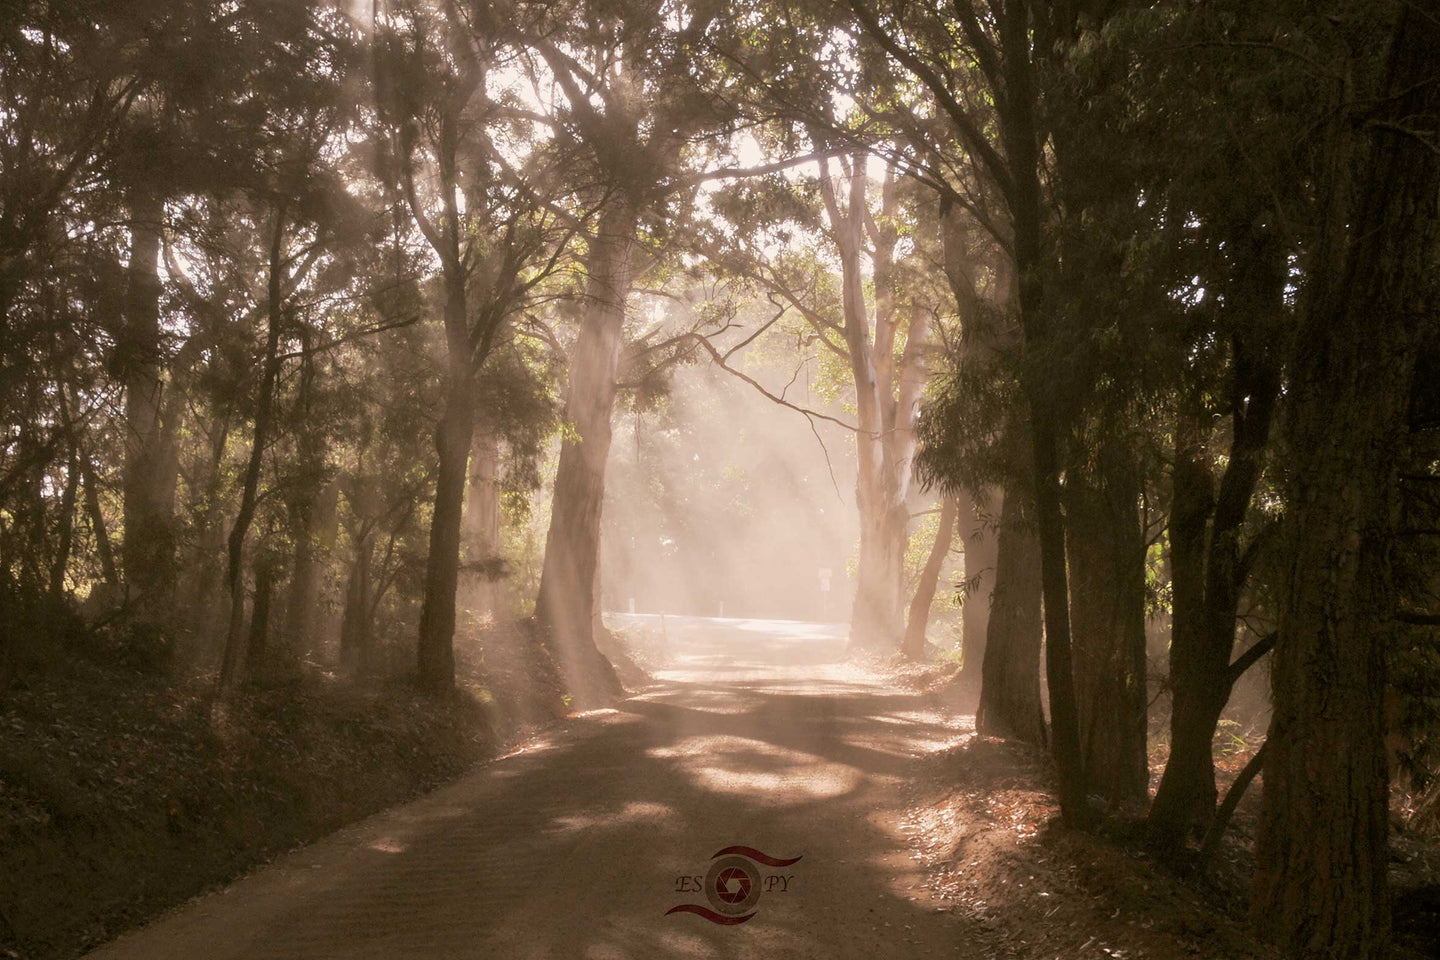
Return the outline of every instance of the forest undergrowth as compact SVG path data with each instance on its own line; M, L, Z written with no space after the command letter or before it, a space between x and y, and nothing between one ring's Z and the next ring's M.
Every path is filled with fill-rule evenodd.
M1052 764L1044 754L1022 743L977 735L973 731L974 691L953 662L924 666L896 661L879 666L910 688L927 692L966 723L972 735L959 745L924 758L921 774L912 782L905 827L915 860L926 867L932 892L960 913L983 924L1005 951L996 960L1043 960L1084 957L1163 960L1197 957L1248 960L1280 956L1252 935L1246 915L1262 791L1259 779L1247 788L1213 857L1201 868L1193 845L1180 860L1159 860L1147 844L1144 819L1125 811L1107 809L1093 832L1066 830L1061 824ZM1418 798L1397 787L1392 802L1389 879L1394 896L1394 956L1403 960L1440 957L1440 828L1416 813ZM1227 718L1217 728L1215 747L1217 784L1223 797L1263 742L1240 720ZM1152 722L1150 760L1152 793L1169 754L1163 716Z
M444 699L421 695L409 679L355 681L312 662L299 662L283 676L249 683L217 699L213 676L119 653L136 649L132 642L112 643L103 633L77 634L78 653L41 670L32 669L0 698L0 956L20 960L59 960L76 955L299 845L453 780L566 711L560 684L547 657L514 655L523 627L486 630L460 650L456 691Z

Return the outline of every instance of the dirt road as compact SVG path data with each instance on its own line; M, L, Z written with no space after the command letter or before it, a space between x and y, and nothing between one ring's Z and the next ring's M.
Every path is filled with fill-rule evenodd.
M279 861L89 955L96 960L309 960L313 958L609 960L613 958L960 958L988 956L982 931L929 896L900 826L906 785L918 756L955 741L959 730L919 699L840 662L844 642L836 628L788 622L667 618L672 663L654 688L614 709L573 717L554 731L430 796L371 818ZM790 867L753 866L763 892L744 923L720 925L693 913L666 913L679 904L711 905L694 887L718 850L744 845L777 859L802 858ZM724 887L738 896L744 882L738 876Z

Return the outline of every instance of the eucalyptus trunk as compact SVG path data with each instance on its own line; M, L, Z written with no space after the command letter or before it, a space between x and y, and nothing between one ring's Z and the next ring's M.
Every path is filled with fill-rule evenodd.
M923 659L930 613L942 569L948 556L953 539L958 510L956 498L947 495L942 501L936 534L925 565L920 574L910 606L902 652L912 659Z
M162 242L163 200L151 190L134 190L130 207L130 247L123 307L123 335L117 348L125 386L125 458L122 472L123 520L122 562L126 586L140 619L165 620L173 570L173 530L162 478L165 456L161 414L163 386L159 314L161 291L158 267Z
M987 642L988 627L991 614L993 591L997 578L998 546L998 532L992 525L988 528L970 495L962 491L957 496L957 532L962 544L964 556L965 590L961 611L962 621L961 635L962 675L968 683L979 683ZM998 502L1003 511L1003 495L998 490L991 495L991 502Z
M494 620L498 614L498 584L501 573L500 540L500 449L499 436L492 427L487 426L476 430L472 449L464 523L464 535L467 560L467 605L478 618Z
M418 680L421 687L437 694L453 687L455 669L453 645L461 546L461 530L467 471L474 426L474 388L469 345L465 282L457 269L448 269L445 280L445 323L448 345L444 408L436 433L438 464L417 649Z
M608 702L622 692L612 667L597 650L592 626L599 612L596 582L606 466L612 439L611 425L626 306L632 280L632 266L638 226L637 213L627 200L619 199L604 214L585 261L587 278L586 307L579 338L572 352L566 418L574 429L561 446L536 612L543 633L553 643L566 685L578 702L588 705Z

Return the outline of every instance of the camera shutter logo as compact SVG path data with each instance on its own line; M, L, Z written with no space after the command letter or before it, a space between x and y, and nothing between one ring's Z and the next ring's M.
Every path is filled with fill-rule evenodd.
M755 908L766 885L757 864L773 867L784 867L798 862L802 857L784 859L772 857L754 848L743 846L730 846L713 854L702 888L710 906L689 903L678 905L667 911L666 915L681 912L694 913L714 923L728 925L743 923L755 915Z

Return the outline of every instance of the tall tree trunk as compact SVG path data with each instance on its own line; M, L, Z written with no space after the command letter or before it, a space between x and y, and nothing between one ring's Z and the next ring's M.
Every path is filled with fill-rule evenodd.
M284 614L283 644L298 654L311 645L319 568L316 538L322 522L322 498L326 495L324 470L325 452L323 431L313 422L317 374L312 349L313 330L307 325L302 328L302 355L297 400L297 419L301 422L299 442L297 488L290 504L291 533L294 542L293 565Z
M247 674L258 677L267 670L269 626L276 566L272 558L264 557L254 565L255 592L246 646L245 661Z
M74 520L80 476L80 456L78 439L72 437L70 457L68 461L66 483L61 500L57 544L50 571L49 590L51 597L58 601L63 599L65 579L73 543Z
M1071 571L1070 606L1074 635L1076 685L1082 745L1090 786L1115 806L1138 807L1148 801L1146 666L1145 647L1145 545L1139 517L1139 487L1134 464L1126 461L1091 477L1072 475L1067 491L1067 533ZM1120 455L1114 451L1102 451L1101 460L1114 460Z
M241 636L244 623L244 558L245 540L257 507L260 472L271 426L275 387L279 368L278 349L283 310L281 278L285 223L285 210L283 204L275 210L269 254L268 284L267 333L251 448L243 481L240 505L228 538L227 577L231 607L219 679L220 688L232 687L241 677L244 653Z
M113 588L118 587L120 582L119 575L99 498L98 482L91 462L87 456L82 456L80 465L83 473L85 501L85 511L101 564L102 576L106 584Z
M1213 734L1229 693L1228 684L1222 692L1213 683L1228 665L1229 647L1225 648L1225 661L1216 664L1214 647L1207 642L1204 587L1206 529L1213 508L1214 484L1205 449L1207 431L1199 416L1182 413L1177 424L1169 532L1171 582L1173 599L1170 655L1171 717L1171 750L1148 821L1152 840L1163 848L1177 848L1191 830L1207 823L1217 799L1212 747Z
M622 691L613 669L596 648L592 628L598 604L595 589L605 470L612 438L611 422L626 303L631 283L631 259L636 241L637 213L627 200L619 199L604 214L586 260L587 282L586 311L580 335L572 355L566 417L576 432L562 443L536 610L541 630L553 641L567 686L579 703L589 705L607 702Z
M1177 420L1169 534L1173 604L1170 654L1171 752L1147 821L1152 842L1163 850L1175 850L1191 832L1204 831L1214 811L1217 796L1212 747L1214 734L1237 675L1231 669L1238 606L1250 565L1242 557L1240 534L1261 472L1280 384L1281 363L1270 332L1284 310L1283 297L1287 268L1283 249L1273 231L1267 236L1247 224L1231 245L1242 252L1233 288L1226 291L1226 315L1236 326L1232 339L1231 442L1218 493L1209 461L1209 418L1199 397L1187 400Z
M499 484L500 450L499 437L494 428L488 425L476 431L471 458L464 523L464 535L469 572L467 592L472 613L478 617L493 620L497 615L497 586L500 573L500 489Z
M980 515L973 498L966 492L957 495L957 530L963 546L966 592L962 607L962 675L969 682L978 686L984 657L994 588L997 580L998 531L988 527ZM1003 510L1003 494L997 490L991 497L992 502L1000 502Z
M1043 747L1048 741L1039 681L1042 638L1040 553L1033 518L1024 507L1028 498L1018 491L1006 494L1002 507L986 643L983 659L980 698L976 720L977 730L984 735L1010 737Z
M417 648L418 679L421 687L432 692L447 692L454 684L453 638L456 618L455 603L459 572L463 508L468 464L474 424L474 376L471 366L464 278L457 267L446 270L445 313L448 365L444 410L436 434L436 448L439 461L427 559L424 596Z
M851 641L858 646L894 649L896 638L903 638L903 567L908 538L907 532L908 514L903 505L892 506L879 476L857 478L857 501L860 523L860 538L856 577L856 588L851 617Z
M857 455L856 499L860 522L860 542L851 625L851 644L894 649L904 638L904 558L908 542L908 499L919 396L925 380L923 353L928 335L928 313L912 309L905 350L897 368L895 353L900 313L897 299L894 256L899 237L892 219L898 205L897 174L889 168L882 186L881 217L873 231L874 328L866 300L863 261L867 217L867 154L858 153L849 158L847 203L842 207L826 161L822 163L821 193L840 256L842 272L842 297L846 350L856 393Z
M974 366L977 360L997 358L1013 347L1014 331L1002 329L996 319L1006 316L1013 297L1014 280L1006 263L998 265L999 273L991 287L991 303L983 304L978 292L964 223L959 210L942 201L939 229L945 278L953 294L964 330L958 360L962 370ZM992 593L997 577L998 529L987 529L974 497L966 490L959 495L958 531L964 548L967 593L962 611L962 674L969 683L979 685L985 653ZM996 515L1003 507L1003 491L996 487L990 496Z
M320 589L325 560L333 548L338 528L338 483L332 481L321 488L312 505L302 533L304 544L297 543L295 564L285 611L287 643L290 649L300 656L316 653L321 647L319 614Z
M125 582L141 620L164 620L173 569L173 533L161 481L164 458L161 413L163 387L159 311L161 291L158 264L162 242L163 200L150 189L133 190L130 206L131 240L124 305L124 336L118 351L125 384L125 456L122 485L124 513L122 555Z
M915 590L910 606L902 652L913 660L923 658L930 613L941 572L949 553L954 533L958 510L956 498L947 495L942 501L936 536Z
M216 603L216 592L221 579L220 557L224 555L226 534L223 523L222 493L223 475L221 469L230 430L230 411L221 411L212 423L209 432L210 446L208 458L202 461L203 471L197 485L200 491L198 516L191 562L188 566L186 594L189 598L186 604L190 626L194 634L211 644L224 639L219 630L220 605Z
M1389 900L1387 886L1388 779L1384 749L1385 660L1395 614L1389 551L1397 507L1395 451L1402 449L1418 344L1436 332L1434 268L1440 253L1440 157L1432 141L1440 131L1440 84L1434 83L1434 51L1440 48L1440 1L1417 0L1401 7L1383 88L1362 104L1346 102L1334 114L1338 149L1326 158L1329 171L1343 184L1355 168L1364 169L1352 204L1336 196L1321 231L1313 293L1296 341L1285 426L1290 458L1288 542L1273 672L1274 715L1263 768L1264 788L1251 913L1257 926L1291 955L1318 958L1383 958L1389 947ZM1368 143L1363 168L1355 163L1344 143L1363 129ZM1366 127L1354 122L1363 109ZM1339 273L1323 272L1338 261Z
M371 585L371 567L373 547L369 531L364 530L356 543L347 583L340 635L340 661L343 669L364 676L371 671L373 656Z
M1011 0L998 20L1006 93L999 119L1011 177L1008 202L1013 222L1013 258L1017 280L1023 347L1022 385L1031 413L1036 519L1040 544L1047 683L1050 707L1052 752L1056 763L1061 814L1067 826L1084 827L1093 819L1086 802L1086 782L1072 665L1066 550L1060 485L1059 430L1061 411L1057 409L1048 367L1055 362L1054 345L1044 302L1039 137L1036 115L1037 96L1032 65L1031 5L1023 0Z

